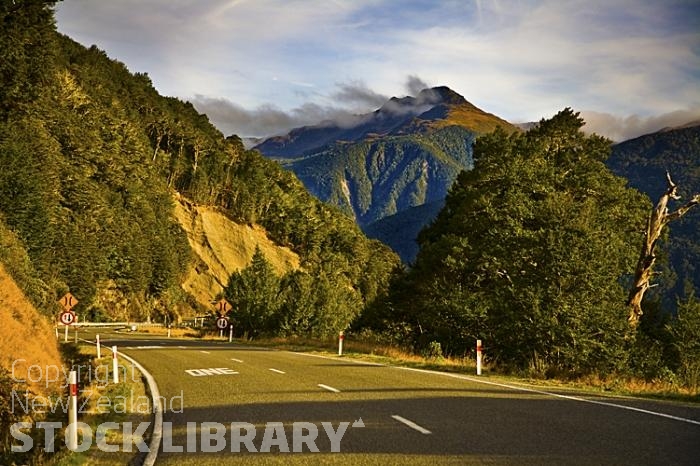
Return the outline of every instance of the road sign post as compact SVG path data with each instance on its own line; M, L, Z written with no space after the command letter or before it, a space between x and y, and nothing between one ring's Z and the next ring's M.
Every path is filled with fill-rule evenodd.
M229 326L229 322L227 317L223 316L219 316L216 321L216 325L220 330L220 338L223 338L223 330Z
M66 311L70 311L74 306L78 304L79 301L70 293L66 293L59 301L59 302L63 307Z

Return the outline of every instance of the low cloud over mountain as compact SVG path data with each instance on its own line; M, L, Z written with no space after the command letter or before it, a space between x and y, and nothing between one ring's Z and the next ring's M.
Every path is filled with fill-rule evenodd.
M680 127L692 122L700 123L700 106L683 110L679 110L656 116L642 117L636 115L621 117L607 113L589 112L583 111L581 115L586 123L584 130L588 132L600 134L618 142L627 140L668 128Z
M325 98L330 102L326 105L308 103L290 110L283 110L273 104L267 104L254 109L247 109L227 99L198 95L193 98L192 102L199 111L207 114L212 122L227 135L234 134L259 137L282 134L294 128L328 122L340 126L351 126L358 123L357 115L375 110L387 102L389 97L374 91L359 81L338 84L336 90ZM410 95L417 95L420 91L429 87L421 78L411 75L406 78L405 91Z

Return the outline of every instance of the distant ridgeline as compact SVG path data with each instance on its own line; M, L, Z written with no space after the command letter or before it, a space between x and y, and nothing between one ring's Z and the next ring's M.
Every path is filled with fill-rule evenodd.
M678 208L688 197L700 192L700 123L696 121L695 125L680 128L663 130L614 145L608 165L615 173L629 179L630 185L649 195L655 203L667 188L665 173L668 171L679 188L679 192L683 198L674 206ZM677 297L684 297L686 293L686 284L692 284L695 289L700 289L700 212L695 209L679 221L669 225L668 241L659 248L663 257L668 257L670 269L664 271L655 281L661 286L651 289L650 293L662 296L666 308L675 308Z
M312 197L294 175L253 151L246 151L237 136L226 138L189 103L159 95L146 74L133 74L94 46L88 49L56 31L50 2L17 1L0 3L0 21L4 25L0 41L0 225L0 233L11 230L28 254L28 263L22 263L22 254L0 256L10 270L33 271L23 282L30 284L29 294L36 303L47 306L68 289L81 301L76 311L86 319L163 319L164 314L185 315L199 306L180 286L193 265L186 235L172 213L175 192L195 204L215 207L237 223L263 226L271 240L299 255L302 275L312 293L331 287L342 291L355 308L336 310L339 316L332 324L341 328L386 286L390 270L398 263L398 258L380 242L368 240L350 218ZM289 323L286 332L303 331ZM291 292L284 295L287 302L296 299Z
M470 104L460 95L445 86L422 90L416 97L393 98L373 113L357 116L352 124L344 121L342 125L331 122L295 129L285 136L273 137L255 147L265 155L280 162L295 173L308 189L320 199L335 205L356 220L367 234L388 244L408 263L412 262L418 250L415 240L419 231L433 219L441 207L448 190L461 170L473 168L472 146L476 137L500 127L511 132L516 130L511 124Z

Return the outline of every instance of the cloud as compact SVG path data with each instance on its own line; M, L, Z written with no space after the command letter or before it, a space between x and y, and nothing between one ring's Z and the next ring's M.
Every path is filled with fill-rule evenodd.
M336 84L336 89L327 96L328 104L306 103L287 111L270 104L263 105L251 110L224 98L196 95L191 101L198 111L207 114L211 121L226 135L235 134L245 137L263 137L285 133L294 128L308 125L331 124L348 127L362 123L363 115L380 108L384 111L402 114L409 113L420 113L428 109L437 96L428 92L421 94L421 99L391 99L385 95L371 89L361 81ZM413 74L406 78L405 88L413 97L428 88L426 82Z
M109 0L66 0L57 4L59 30L87 45L96 44L134 71L147 71L159 92L188 99L196 95L200 106L221 112L220 121L248 122L242 128L283 128L283 122L311 124L310 116L333 117L339 109L353 114L380 107L383 98L405 88L413 96L428 82L452 88L479 107L513 121L536 121L567 107L617 115L639 115L640 120L700 105L700 3L695 0L669 0L657 3L646 0L521 0L506 3L500 0L411 0L400 5L388 0L175 0ZM625 117L613 117L609 123L621 134L629 134ZM238 113L237 119L223 116Z
M417 76L413 75L409 75L405 85L406 89L411 96L416 96L421 91L429 88L430 86L423 80Z
M380 106L390 98L370 89L361 81L353 81L355 82L340 84L338 85L339 89L332 94L332 98L337 101L348 105L352 108L358 108L364 111L372 107L376 108Z
M596 133L607 137L617 142L623 141L664 129L677 127L692 123L700 125L700 106L695 108L675 111L652 117L641 117L637 115L622 117L606 113L581 111L581 116L586 123L583 130L589 133Z

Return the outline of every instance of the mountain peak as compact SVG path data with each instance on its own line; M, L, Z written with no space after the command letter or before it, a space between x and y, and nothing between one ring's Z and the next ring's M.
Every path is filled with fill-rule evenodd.
M446 86L440 86L436 87L424 89L415 97L418 102L432 104L440 104L459 105L468 103L464 97Z

